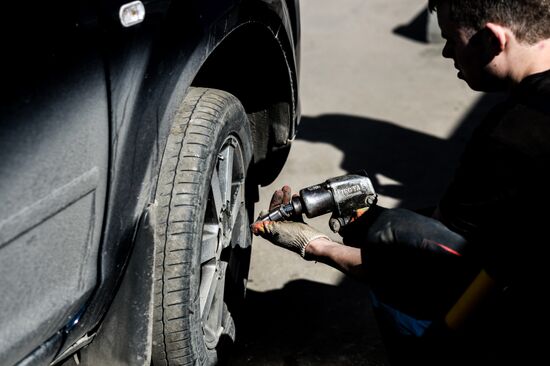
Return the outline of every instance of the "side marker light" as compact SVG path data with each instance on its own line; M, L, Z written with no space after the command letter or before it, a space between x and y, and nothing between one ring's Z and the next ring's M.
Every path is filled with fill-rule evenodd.
M145 7L141 1L134 1L129 3L122 5L119 12L119 16L121 23L124 27L130 27L137 24L141 23L144 19L145 15Z

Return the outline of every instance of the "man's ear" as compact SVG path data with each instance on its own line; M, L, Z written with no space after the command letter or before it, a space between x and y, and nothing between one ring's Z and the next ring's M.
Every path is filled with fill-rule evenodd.
M490 36L489 43L493 49L497 54L503 51L506 47L508 40L507 28L497 24L489 22L485 26L485 33L489 38Z

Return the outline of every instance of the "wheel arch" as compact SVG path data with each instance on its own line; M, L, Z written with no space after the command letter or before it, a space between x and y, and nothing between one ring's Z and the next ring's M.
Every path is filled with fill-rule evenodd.
M263 23L257 22L248 22L239 26L220 42L201 66L192 84L194 86L213 88L226 91L236 96L243 104L252 126L254 145L254 163L260 164L269 159L276 151L287 147L295 132L296 123L299 113L298 102L296 62L287 37L275 32Z

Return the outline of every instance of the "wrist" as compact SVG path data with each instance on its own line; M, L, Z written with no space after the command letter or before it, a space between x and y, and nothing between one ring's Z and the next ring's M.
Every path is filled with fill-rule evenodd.
M305 248L305 258L309 260L317 260L325 255L327 249L333 242L327 238L322 237L311 240Z

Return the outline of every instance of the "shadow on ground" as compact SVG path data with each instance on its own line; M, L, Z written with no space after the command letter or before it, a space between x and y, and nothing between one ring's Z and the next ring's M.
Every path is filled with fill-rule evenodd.
M418 42L425 43L429 43L428 36L428 20L429 12L427 7L419 12L408 24L398 26L392 31L396 34Z
M362 117L334 114L315 117L303 117L299 128L298 139L313 142L329 143L344 153L344 159L340 167L347 172L365 169L373 181L376 189L379 194L401 200L401 207L418 208L427 205L435 205L451 179L461 153L475 126L490 107L500 100L502 96L484 95L467 114L449 139L444 139L398 126L390 122ZM398 183L382 183L379 176L384 176Z
M264 292L249 291L246 302L246 321L240 335L241 341L231 365L329 366L388 365L385 356L385 350L370 311L366 285L347 279L336 287L303 280L291 282L280 290ZM348 115L323 115L319 117L304 117L299 127L298 139L331 144L345 154L341 167L349 172L364 168L373 178L377 192L400 200L402 207L417 208L436 204L451 177L465 143L479 120L502 96L484 95L467 114L449 139L441 139L430 135L400 127L390 122ZM381 183L378 178L382 175L400 183L396 184Z
M337 286L328 285L304 280L297 280L286 284L283 289L265 292L257 292L251 291L247 292L246 318L242 328L244 340L237 350L238 355L230 365L246 365L317 366L348 365L352 366L367 365L377 366L386 365L383 347L379 338L375 322L369 315L369 304L364 284L348 280Z

